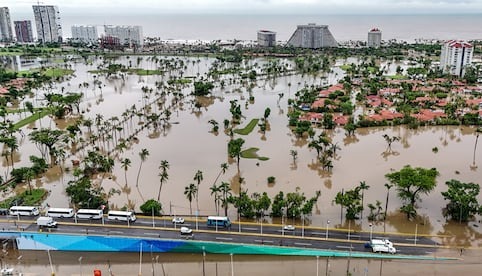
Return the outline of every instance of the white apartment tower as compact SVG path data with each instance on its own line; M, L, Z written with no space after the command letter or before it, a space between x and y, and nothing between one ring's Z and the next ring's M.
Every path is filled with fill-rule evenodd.
M105 36L112 37L117 37L122 45L128 46L143 47L143 35L141 26L117 26L107 25L104 26L105 30Z
M464 41L450 40L442 45L441 53L440 68L444 73L452 75L456 75L460 77L464 77L466 66L470 65L472 61L473 53L473 47L471 44Z
M329 30L327 25L318 25L311 23L307 25L298 25L296 30L286 44L289 46L305 48L311 48L313 49L327 47L337 47L338 45L335 39Z
M36 26L37 32L39 42L43 43L47 43L62 42L62 29L60 19L60 14L57 6L47 5L32 5L33 9Z
M367 47L378 48L381 46L381 41L382 35L381 31L377 28L373 28L368 32Z
M271 47L276 46L276 32L274 32L266 30L259 30L257 34L258 44L259 46L264 47Z
M98 43L98 35L97 28L98 27L94 26L75 25L71 27L72 35L72 40L75 42L87 43L96 44Z
M13 35L11 22L10 15L8 7L0 7L0 42L12 42L13 40Z

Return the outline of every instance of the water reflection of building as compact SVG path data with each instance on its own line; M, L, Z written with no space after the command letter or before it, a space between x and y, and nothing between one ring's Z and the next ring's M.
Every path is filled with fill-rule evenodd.
M96 44L98 43L98 36L97 27L95 26L75 25L71 27L72 35L72 40L75 42L87 43Z
M0 41L5 42L12 42L13 40L13 35L11 23L9 10L8 7L0 7Z
M35 19L38 38L39 42L44 43L51 43L62 42L62 29L60 19L60 14L57 6L47 5L32 5Z
M367 47L370 47L377 48L381 46L381 41L382 35L381 31L377 28L372 28L368 33L367 43Z
M259 46L264 47L271 47L276 46L276 32L274 32L266 30L259 30L257 34L258 44Z
M29 43L34 42L33 36L32 25L30 20L25 20L21 21L14 21L15 31L17 42L24 43Z
M461 77L465 74L465 70L467 66L471 64L472 60L473 52L473 45L464 41L450 40L442 45L440 60L440 68L445 73Z
M329 30L327 25L318 25L311 23L307 25L298 25L296 30L286 44L289 46L305 48L311 48L313 49L327 47L337 47L338 44L333 36Z

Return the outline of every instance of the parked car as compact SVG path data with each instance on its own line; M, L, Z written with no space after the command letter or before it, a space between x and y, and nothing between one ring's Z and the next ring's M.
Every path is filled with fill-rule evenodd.
M294 231L295 230L295 226L291 225L286 225L282 228L286 231Z
M183 224L185 222L184 218L180 217L175 217L172 219L172 223L179 224Z
M180 230L181 235L192 235L192 231L193 233L192 229L191 229L187 227L181 227Z

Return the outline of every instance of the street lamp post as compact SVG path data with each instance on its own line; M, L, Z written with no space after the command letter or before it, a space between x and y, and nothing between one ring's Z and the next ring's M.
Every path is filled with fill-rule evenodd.
M418 227L418 223L416 223L415 228L415 232L414 243L416 246L417 242L417 237Z
M231 276L234 276L234 268L233 257L233 253L230 253L231 270Z
M316 264L316 276L319 276L319 256L316 256L317 261Z
M80 276L84 275L82 273L82 261L83 257L81 255L78 260L79 262L79 268Z
M303 213L301 217L302 223L302 238L304 238L304 215Z
M369 224L370 230L370 240L372 240L373 226L373 224L371 223Z
M203 264L202 262L203 268L203 276L205 276L205 259L206 255L205 251L205 247L204 246L202 247L203 253Z
M328 229L330 222L330 220L327 220L326 227L326 236L325 238L327 241L328 237Z

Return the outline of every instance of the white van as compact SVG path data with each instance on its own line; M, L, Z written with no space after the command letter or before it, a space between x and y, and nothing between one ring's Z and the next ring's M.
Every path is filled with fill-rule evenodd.
M99 209L79 209L76 214L76 217L79 219L102 219L103 215L103 210Z
M49 217L60 218L72 218L74 215L75 214L73 209L71 208L49 208L46 215Z
M372 245L372 251L375 253L379 252L395 254L396 253L396 249L392 246L381 244L374 244L376 245Z
M370 242L370 243L372 246L377 245L385 245L393 247L393 243L387 239L372 239Z
M109 211L108 214L108 220L117 221L125 221L134 222L136 221L136 217L134 213L135 212L127 211Z

